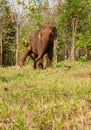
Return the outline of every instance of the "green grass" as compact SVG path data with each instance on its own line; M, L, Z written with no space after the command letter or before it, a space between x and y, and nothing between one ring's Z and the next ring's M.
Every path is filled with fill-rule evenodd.
M76 62L72 63L66 62L62 62L60 63L54 64L53 67L48 68L43 70L33 70L32 66L27 65L21 68L17 66L12 67L0 68L0 130L91 130L91 63L86 63ZM71 69L64 67L66 65L70 65Z

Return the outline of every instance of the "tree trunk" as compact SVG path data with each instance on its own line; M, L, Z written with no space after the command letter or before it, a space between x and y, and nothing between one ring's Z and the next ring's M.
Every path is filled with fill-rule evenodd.
M58 61L57 59L56 48L56 42L55 40L53 51L54 53L53 58L54 56L54 60L57 64Z
M71 50L71 58L70 56L72 62L73 60L74 62L74 49L75 37L75 22L76 21L72 20L72 37Z
M2 29L0 25L1 30L0 39L0 66L2 66Z
M75 40L75 36L72 37L71 50L71 61L74 61L75 57L74 59L74 46Z
M71 61L74 61L75 57L74 53L75 51L74 52L75 46L74 47L75 41L76 40L75 37L78 23L78 19L75 19L75 17L72 21L72 37L71 50Z
M16 34L16 65L18 65L18 34L19 36L18 31L19 33L18 26L18 21L17 19L17 23Z
M90 60L90 52L88 48L85 49L86 60Z
M75 52L75 56L77 60L80 56L80 52L79 49L76 49Z

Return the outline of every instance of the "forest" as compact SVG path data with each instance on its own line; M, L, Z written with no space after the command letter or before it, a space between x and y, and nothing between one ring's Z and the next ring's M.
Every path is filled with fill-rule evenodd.
M0 130L91 130L91 0L0 0ZM53 51L53 56L52 63L50 67L45 67L46 61L48 54L44 56L44 69L34 69L33 66L35 63L30 56L24 57L23 56L29 46L29 36L35 32L34 39L38 36L42 36L42 32L41 35L36 35L47 25L52 25L53 29L57 31L57 35L53 35L55 34L51 32L50 39L54 36L57 36L54 42L53 50L51 50L51 45L49 52ZM25 65L19 66L19 61L20 63L22 56L24 64ZM51 43L50 40L47 42ZM37 42L35 45L39 43Z
M7 0L1 0L0 5L0 29L1 27L0 36L0 57L1 65L7 66L8 65L13 65L17 64L23 53L25 48L24 46L26 45L30 34L41 26L46 23L51 23L55 25L57 27L58 35L55 45L54 50L54 61L57 62L65 60L75 61L74 60L80 61L84 61L85 62L91 59L91 50L90 52L91 46L91 39L90 35L91 31L91 4L90 0L74 0L76 1L68 0L63 1L57 0L53 1L43 0L30 0L24 1L16 0L18 1L11 0L11 2Z

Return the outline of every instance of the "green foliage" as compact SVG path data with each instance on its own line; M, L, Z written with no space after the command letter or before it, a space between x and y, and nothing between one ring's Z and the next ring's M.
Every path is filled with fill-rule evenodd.
M18 0L17 2L18 4L17 6L20 11L21 12L21 9L19 8L23 8L23 12L19 14L18 15L19 10L14 13L18 12L17 13L17 18L19 18L18 33L19 41L18 39L19 45L19 56L20 58L24 50L23 41L23 39L28 40L30 34L37 29L42 25L49 22L55 24L57 28L58 32L58 37L56 43L55 55L59 60L57 61L65 59L64 53L67 54L68 54L67 57L68 59L71 55L72 44L73 42L72 40L74 39L74 50L79 49L87 48L90 49L91 47L91 35L90 37L91 31L91 4L90 0L74 0L76 1L70 0L66 0L60 4L58 5L50 5L47 0L32 0L27 3L29 4L27 4L23 1ZM4 23L3 27L8 29L4 30L6 29L3 30L3 35L7 35L5 39L3 39L4 43L5 44L10 45L5 47L9 49L7 50L12 50L12 52L14 52L12 55L7 51L12 58L11 57L11 61L13 58L15 62L15 56L14 58L15 52L15 50L13 51L13 50L15 47L15 40L16 30L15 32L16 25L15 18L11 16L13 16L13 14L9 7L7 6L7 8L6 10L5 4L7 5L7 1L1 1L0 5L1 9L0 10L0 14L2 14L3 12L4 21ZM7 59L6 61L4 60L4 61L6 65ZM4 13L5 13L5 9L6 11L6 16ZM6 55L5 54L4 58L5 60ZM5 18L7 19L5 23ZM9 15L7 15L7 11ZM11 46L13 47L8 47ZM9 63L10 65L10 60ZM13 42L14 40L14 44Z
M10 9L10 8L6 2L5 5L2 5L3 7L1 19L2 31L2 57L3 61L2 61L3 63L1 64L6 65L14 65L15 63L15 47L16 41L15 43L16 37L16 24L14 16Z
M70 0L65 0L62 5L58 6L57 13L58 11L58 18L59 18L57 22L58 29L59 35L59 43L60 45L60 41L64 40L64 46L65 48L65 44L69 43L68 45L68 47L70 43L70 47L71 49L72 39L74 36L75 40L75 49L78 48L85 48L89 46L90 48L91 44L90 38L91 30L91 19L90 21L91 16L90 5L90 1L80 0L74 0L76 1ZM59 51L61 49L59 45Z
M79 57L78 61L84 62L88 61L86 59L86 56L80 56L80 59Z

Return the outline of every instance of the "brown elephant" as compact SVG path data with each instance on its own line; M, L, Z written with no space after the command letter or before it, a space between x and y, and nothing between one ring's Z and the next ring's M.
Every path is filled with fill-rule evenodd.
M30 56L34 61L34 68L38 68L43 69L43 57L46 53L47 55L47 61L46 65L47 67L52 63L53 53L54 40L56 39L57 35L57 30L55 26L51 24L46 24L44 25L38 30L31 34L29 38L29 44L26 48L26 50L20 62L20 65L23 65L25 60L26 60L26 58L29 54Z

